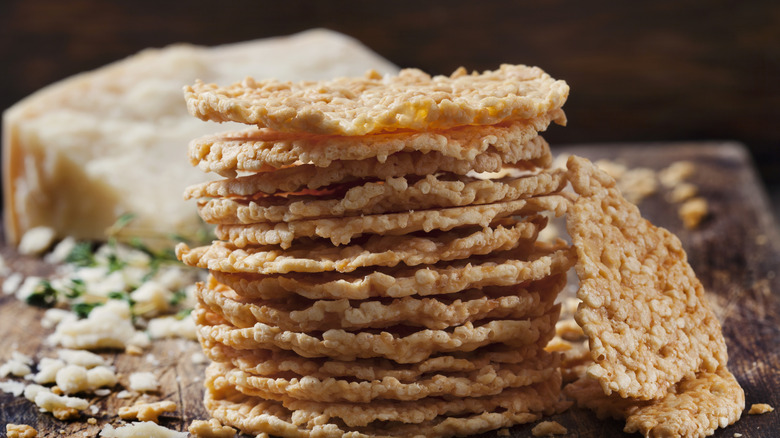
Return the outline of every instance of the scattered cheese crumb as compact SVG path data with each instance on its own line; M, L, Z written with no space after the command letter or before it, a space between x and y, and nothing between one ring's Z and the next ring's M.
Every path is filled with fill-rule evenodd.
M52 413L57 419L64 420L72 419L78 417L79 411L89 408L89 403L85 400L80 398L57 395L47 388L36 384L31 384L26 387L24 393L25 398L33 402L44 411Z
M662 185L667 188L671 188L682 182L690 176L695 170L693 163L686 161L679 161L674 163L673 163L666 168L661 170L658 175Z
M683 222L684 226L689 229L695 229L708 214L708 204L706 199L699 197L684 202L680 207L678 213Z
M57 351L58 357L67 363L81 366L87 368L91 368L99 366L105 366L109 364L104 358L97 354L84 350L77 350L61 349Z
M774 411L774 409L771 405L763 403L760 403L756 404L752 404L748 413L749 414L753 415L758 414L763 414L768 413Z
M155 438L187 438L188 434L185 432L180 432L169 429L151 422L133 422L133 423L115 428L109 424L105 425L98 436L108 438L134 438L138 437Z
M32 373L31 365L33 363L31 358L14 350L10 359L0 366L0 377L6 377L10 375L18 377L24 377Z
M566 434L568 431L564 426L554 421L543 421L536 425L532 430L532 435L538 437L543 436L562 435Z
M197 330L194 320L190 314L181 319L171 316L162 317L151 319L147 328L147 331L152 339L173 338L183 338L193 340L197 340Z
M153 373L147 372L137 372L131 374L129 378L129 388L134 391L141 392L153 392L158 390L159 385L156 377Z
M196 352L191 355L191 362L194 364L199 365L203 365L208 363L209 361L207 357L201 352Z
M83 392L91 392L102 387L112 387L117 384L118 378L112 369L103 365L88 369L82 366L70 364L64 367L57 372L55 380L58 387L66 394L73 394Z
M78 243L75 238L68 236L60 241L51 252L47 253L44 258L45 261L51 264L60 264L65 262L67 258L72 252Z
M97 423L97 419L93 417L91 417L87 419L87 423L91 425L96 425Z
M40 226L29 229L25 232L20 241L18 249L21 254L28 255L40 255L45 251L53 244L56 234L55 230L49 227Z
M2 290L5 295L10 295L15 294L17 290L21 285L24 280L24 276L18 272L14 272L6 277L3 282L2 286Z
M668 195L668 201L675 203L679 203L687 200L696 196L698 192L698 188L694 184L688 183L680 183L672 188L670 193Z
M129 391L125 390L123 390L118 393L117 393L116 397L120 399L125 399L133 397L133 393Z
M125 348L128 344L144 347L149 345L149 339L141 332L137 332L132 324L130 308L128 302L121 300L110 300L105 304L95 308L87 318L79 320L66 319L58 324L54 333L48 338L52 344L74 349Z
M28 425L12 424L10 423L6 425L6 434L7 438L34 438L38 436L37 430L32 427Z
M119 412L119 417L125 420L134 419L142 421L150 421L156 423L158 422L158 418L162 413L175 411L177 407L175 402L169 401L159 401L161 402L149 403L142 403L131 406L120 407Z
M213 418L207 421L199 420L193 421L188 428L189 433L195 438L230 438L235 437L237 430L229 426L224 426L216 419Z
M21 382L12 381L0 381L0 391L12 394L17 397L23 394L26 385Z

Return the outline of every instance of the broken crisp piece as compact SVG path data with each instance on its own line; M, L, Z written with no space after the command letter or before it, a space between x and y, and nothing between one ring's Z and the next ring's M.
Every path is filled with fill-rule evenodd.
M119 417L125 420L132 419L136 419L145 422L149 421L157 423L160 415L166 412L172 412L176 410L176 403L171 401L159 401L161 402L147 403L140 403L133 406L129 406L119 407Z
M598 380L604 393L644 400L664 397L670 387L684 378L693 378L699 371L712 373L727 364L727 351L719 322L707 305L703 288L687 261L687 257L678 238L667 230L656 227L642 217L637 207L624 199L616 187L614 180L587 160L572 156L567 163L570 181L578 197L568 211L567 227L578 256L576 271L581 283L578 295L582 302L574 316L588 338L593 363L588 369L588 377Z
M759 403L757 404L752 404L748 413L748 414L752 415L769 413L770 412L774 411L774 409L771 405L763 403Z
M725 427L737 421L740 417L745 405L745 397L744 392L735 378L726 368L720 368L714 373L704 372L691 379L686 379L671 388L667 394L660 399L645 401L621 398L616 394L608 396L603 393L597 382L586 377L566 386L564 390L565 394L575 400L578 406L593 410L599 418L613 418L626 420L625 432L631 433L638 432L647 437L700 437L711 435L718 427Z

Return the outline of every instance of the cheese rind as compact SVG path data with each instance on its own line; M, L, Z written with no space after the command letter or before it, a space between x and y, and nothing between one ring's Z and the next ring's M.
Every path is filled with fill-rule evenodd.
M181 194L187 186L206 180L210 177L188 165L185 148L191 139L220 130L236 129L237 125L205 123L188 115L181 88L197 79L219 83L231 83L249 76L296 81L362 74L369 69L390 73L398 69L353 39L331 31L317 29L294 35L209 48L186 45L176 45L160 49L151 49L93 71L77 75L44 88L3 112L3 175L5 236L15 246L27 230L40 226L51 227L59 238L70 236L80 239L103 240L106 231L122 214L133 213L135 218L122 232L126 235L145 238L148 244L173 233L191 237L203 228L194 205L183 200Z

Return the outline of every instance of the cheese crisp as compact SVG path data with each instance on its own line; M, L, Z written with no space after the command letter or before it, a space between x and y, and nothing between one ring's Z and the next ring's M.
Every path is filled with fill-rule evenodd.
M184 89L187 106L191 114L204 120L223 122L231 121L286 131L357 136L402 129L425 131L468 125L491 125L514 119L531 119L560 108L568 97L569 87L564 81L553 79L539 68L519 65L502 65L499 70L470 75L462 67L449 76L430 76L417 69L402 70L397 76L383 76L372 70L362 78L341 78L330 81L293 83L274 80L257 81L251 78L227 87L199 82Z

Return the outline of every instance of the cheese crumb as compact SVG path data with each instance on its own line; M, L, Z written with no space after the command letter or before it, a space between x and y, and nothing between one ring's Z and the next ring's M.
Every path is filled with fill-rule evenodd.
M57 352L59 358L67 363L81 366L87 368L93 368L99 366L105 366L109 364L104 358L97 354L84 350L77 350L59 349Z
M18 249L21 254L28 255L40 255L45 251L53 244L56 234L55 230L49 227L39 226L27 230L21 239Z
M2 365L0 365L0 377L6 377L10 375L18 377L23 377L32 374L31 366L33 360L29 357L16 351L14 351L11 358Z
M129 378L129 388L134 391L141 392L153 392L158 390L159 386L156 376L152 373L148 372L137 372L131 374Z
M229 426L224 426L216 419L213 418L207 421L199 420L193 421L188 428L189 433L191 434L193 438L234 438L237 430Z
M132 419L136 419L142 421L150 421L156 423L158 422L158 418L162 413L175 411L177 407L175 402L170 401L159 401L161 402L149 403L140 403L130 407L126 406L119 408L119 417L125 420Z
M774 409L771 405L763 403L760 403L756 404L752 404L748 413L752 415L769 413L770 412L774 411Z
M152 339L175 338L183 338L193 340L197 340L197 330L194 320L190 314L180 320L171 316L156 318L149 321L147 331Z
M89 403L85 400L80 398L58 395L54 393L48 388L34 384L26 386L24 393L25 398L35 403L41 409L46 412L51 412L57 419L64 420L72 419L78 417L79 411L89 408Z
M538 437L545 436L560 435L564 435L569 432L564 426L554 421L543 421L536 425L532 430L532 435Z
M0 381L0 391L5 393L9 393L17 397L23 394L26 385L21 382L12 381Z
M671 188L681 183L694 173L695 168L692 162L686 161L679 161L673 163L659 172L659 179L662 185L667 188Z
M6 434L7 438L34 438L38 436L37 430L32 427L28 425L12 424L10 423L6 425Z
M701 222L708 214L708 204L706 199L699 197L684 202L680 207L678 213L683 222L684 226L688 229L694 229L698 227Z
M187 438L188 434L185 432L180 432L169 429L151 422L133 422L133 423L115 428L111 424L106 424L100 433L99 437L112 438L133 438L137 437L158 438Z
M132 324L130 308L128 302L121 300L109 300L106 304L95 308L86 318L81 320L65 319L57 325L53 334L48 339L53 344L72 349L126 348L127 344L145 347L149 345L149 339L141 332L137 332Z

